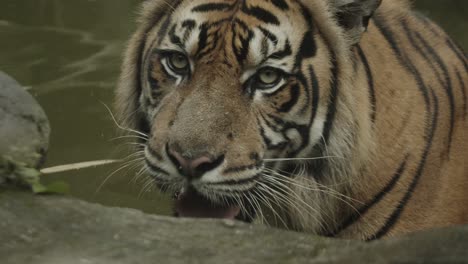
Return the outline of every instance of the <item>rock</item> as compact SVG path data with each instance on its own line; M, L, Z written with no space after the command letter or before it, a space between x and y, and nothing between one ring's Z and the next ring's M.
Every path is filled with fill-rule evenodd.
M109 208L59 196L35 196L25 193L0 189L0 255L2 264L13 264L95 263L99 264L114 263L162 263L167 264L190 263L211 264L228 263L284 264L293 263L424 263L468 263L468 226L429 231L401 238L369 243L321 238L306 234L273 229L258 225L251 225L225 220L206 220L180 219L147 215L133 209Z
M0 71L0 158L7 158L19 163L23 163L26 167L37 168L41 166L44 161L49 142L50 129L49 122L43 110L33 97L21 86L13 79Z

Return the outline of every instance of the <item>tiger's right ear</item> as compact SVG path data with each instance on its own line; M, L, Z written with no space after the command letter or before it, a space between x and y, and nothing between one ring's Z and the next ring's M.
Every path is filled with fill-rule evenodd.
M362 35L366 30L370 19L375 11L381 4L382 0L331 0L331 4L334 9L335 13L339 23L345 30L352 44L358 43Z

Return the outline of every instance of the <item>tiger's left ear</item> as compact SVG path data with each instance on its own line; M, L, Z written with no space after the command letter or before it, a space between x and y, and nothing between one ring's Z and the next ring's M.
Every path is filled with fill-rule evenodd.
M381 4L382 0L331 0L332 5L339 23L345 30L352 44L358 43L362 35L366 30L370 19L375 11Z

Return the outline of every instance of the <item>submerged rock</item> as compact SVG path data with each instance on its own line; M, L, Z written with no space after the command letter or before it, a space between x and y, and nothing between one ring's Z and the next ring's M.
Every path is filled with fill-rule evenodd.
M147 215L133 209L109 208L59 196L35 196L25 193L0 189L0 255L2 264L15 264L94 263L98 264L115 263L159 263L163 264L194 263L206 264L233 263L277 264L300 263L434 263L468 263L468 226L429 231L401 238L369 243L320 238L307 234L283 231L256 225L249 225L228 220L212 220L180 219Z
M16 163L24 164L25 167L36 168L40 167L44 161L49 143L50 128L48 119L43 110L33 97L20 85L13 79L0 71L0 160L7 159Z

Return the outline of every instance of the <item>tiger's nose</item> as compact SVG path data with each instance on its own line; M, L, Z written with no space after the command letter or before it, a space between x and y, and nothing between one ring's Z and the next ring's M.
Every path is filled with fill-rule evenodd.
M208 172L220 166L224 160L224 155L217 158L212 158L209 154L204 154L194 158L187 158L183 155L177 151L169 147L168 146L167 151L168 155L172 162L178 169L180 173L187 177L191 179L195 179L199 178Z

